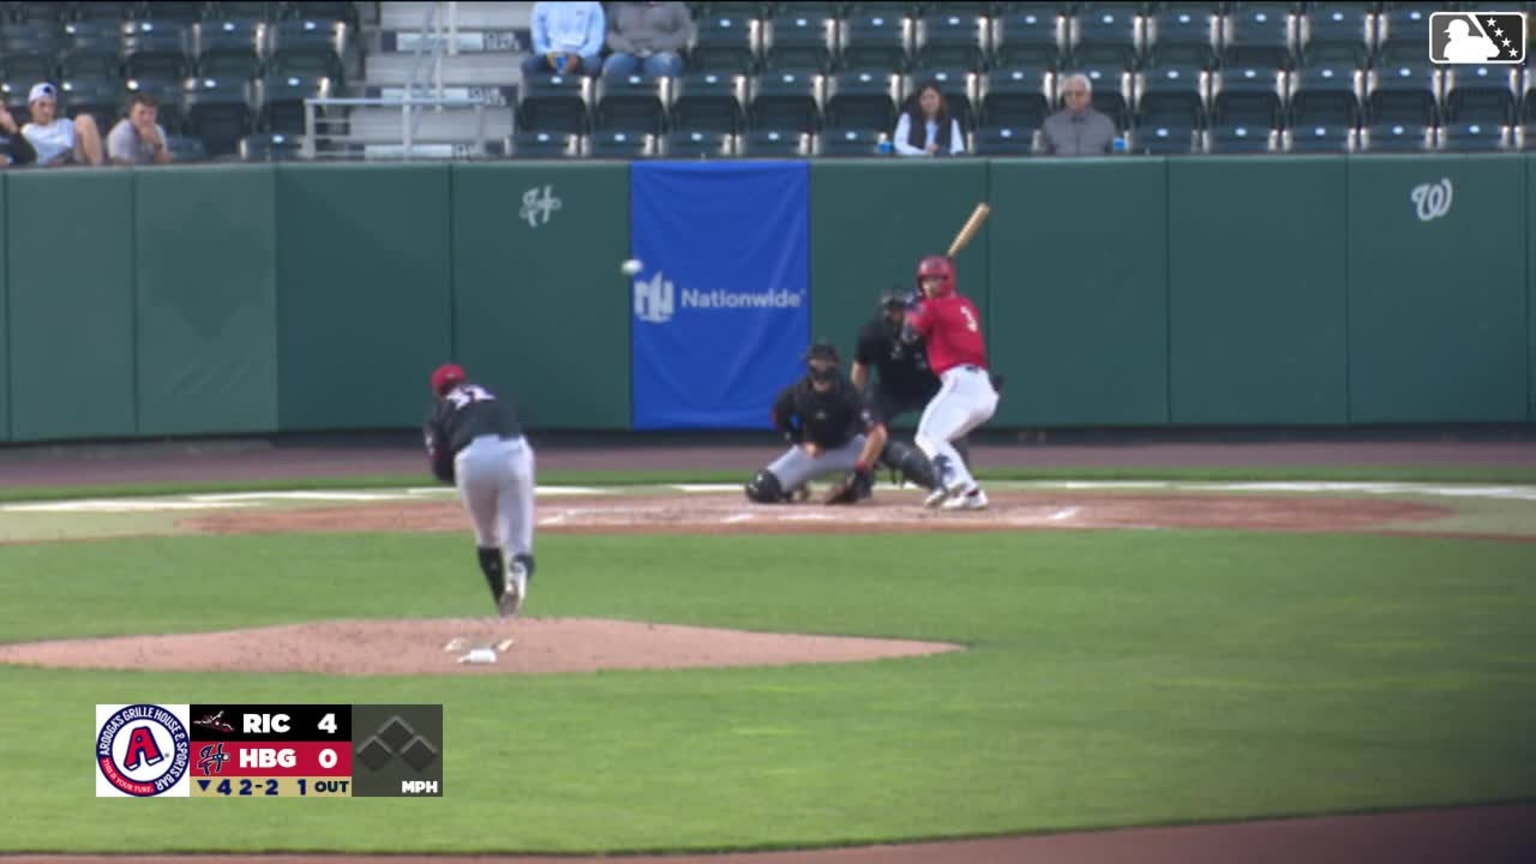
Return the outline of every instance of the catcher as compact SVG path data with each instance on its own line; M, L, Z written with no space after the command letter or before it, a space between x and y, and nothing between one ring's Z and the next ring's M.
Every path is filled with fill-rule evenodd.
M844 474L824 499L825 504L853 504L873 495L873 467L885 447L888 435L885 427L841 369L841 359L835 346L821 341L811 347L805 356L808 371L802 379L780 391L771 410L774 426L792 443L790 449L751 479L744 488L748 500L768 504L789 502L803 494L809 481L840 472Z

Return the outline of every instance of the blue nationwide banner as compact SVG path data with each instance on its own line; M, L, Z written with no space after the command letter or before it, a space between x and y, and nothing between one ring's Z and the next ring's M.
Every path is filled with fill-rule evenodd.
M633 163L631 173L632 255L644 265L633 281L632 354L633 427L638 430L707 429L766 429L774 394L802 373L801 357L809 341L809 171L804 162L763 161L732 163Z

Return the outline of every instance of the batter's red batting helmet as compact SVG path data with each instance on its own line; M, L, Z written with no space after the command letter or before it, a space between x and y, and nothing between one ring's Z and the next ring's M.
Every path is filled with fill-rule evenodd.
M454 364L444 364L436 369L432 374L431 381L433 392L437 395L441 396L454 386L466 380L465 370L461 366Z
M932 296L946 296L955 292L956 288L955 270L952 263L947 257L939 256L929 256L921 260L918 266L916 280L918 289L922 292L924 279L935 278L940 280L939 284L932 292Z

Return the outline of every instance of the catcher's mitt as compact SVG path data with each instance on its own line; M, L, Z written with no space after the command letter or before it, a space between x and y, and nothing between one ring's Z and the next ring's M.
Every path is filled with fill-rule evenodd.
M853 504L870 497L873 490L873 475L867 470L863 471L855 470L848 474L830 490L825 500L825 504L830 505Z

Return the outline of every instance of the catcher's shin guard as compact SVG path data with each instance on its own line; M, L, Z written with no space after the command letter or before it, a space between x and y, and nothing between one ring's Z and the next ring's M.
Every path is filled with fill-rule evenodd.
M911 483L921 488L929 490L936 488L937 484L933 463L918 449L903 442L892 440L886 444L880 458L882 463Z
M505 582L502 551L496 548L477 548L479 564L491 593L493 601L499 601L502 594Z

